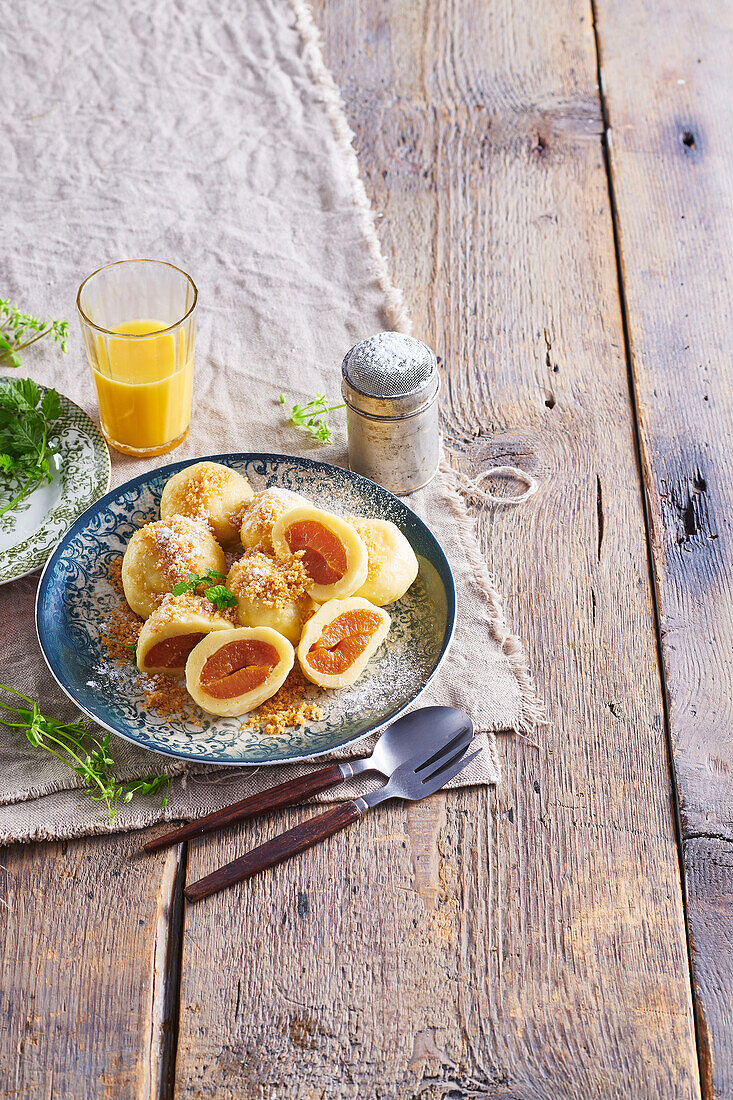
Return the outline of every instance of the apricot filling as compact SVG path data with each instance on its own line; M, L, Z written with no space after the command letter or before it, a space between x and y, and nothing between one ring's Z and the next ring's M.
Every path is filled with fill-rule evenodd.
M309 575L316 584L326 585L333 584L344 576L348 567L347 553L340 539L324 525L314 520L297 520L285 529L284 536L291 552L303 551L303 563Z
M213 698L228 699L243 695L262 685L279 662L280 658L274 646L264 641L254 639L234 641L221 647L207 659L201 671L199 682L207 694Z
M308 652L308 663L318 672L329 675L340 675L353 664L364 651L373 636L382 624L382 618L378 613L356 608L338 616L327 625L317 642L312 645Z
M192 632L187 634L175 635L152 645L144 657L144 664L149 668L177 668L185 666L187 658L193 648L206 636L204 632Z

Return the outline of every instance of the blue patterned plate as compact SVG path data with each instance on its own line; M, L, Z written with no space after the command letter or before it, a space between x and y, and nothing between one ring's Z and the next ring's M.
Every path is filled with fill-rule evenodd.
M246 474L256 491L273 484L303 493L323 507L341 514L360 514L393 520L417 552L420 567L418 578L406 595L387 609L394 620L387 640L352 687L329 692L313 687L312 697L324 711L324 719L274 734L247 725L248 717L228 719L207 715L191 701L190 712L179 718L164 718L145 706L144 678L135 666L110 663L100 640L110 613L120 600L108 581L108 565L121 555L135 529L159 517L159 500L166 480L193 460L171 464L127 482L88 508L69 529L45 565L37 594L36 621L40 647L53 675L78 708L107 729L150 750L198 762L249 765L308 759L348 745L385 725L417 698L442 662L452 638L455 616L455 587L450 567L437 540L420 518L389 492L355 473L317 461L267 453L240 453L208 456Z

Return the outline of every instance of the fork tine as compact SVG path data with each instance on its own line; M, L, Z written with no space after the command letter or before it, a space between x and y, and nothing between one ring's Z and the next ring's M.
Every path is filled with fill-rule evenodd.
M478 749L467 756L463 753L456 759L455 757L432 774L433 775L423 782L426 788L425 795L434 793L462 771L472 761L481 753L482 749Z
M469 746L464 744L449 754L445 754L430 771L427 775L420 777L422 783L426 783L436 776L444 769L450 766L464 755Z
M466 726L448 742L443 745L431 756L426 760L418 765L415 769L416 775L434 763L444 758L447 753L456 746L465 741L464 750L472 738L473 734L472 728Z

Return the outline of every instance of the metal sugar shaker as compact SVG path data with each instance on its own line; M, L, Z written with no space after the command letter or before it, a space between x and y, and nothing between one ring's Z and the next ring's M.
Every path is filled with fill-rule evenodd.
M438 398L440 379L435 353L421 341L398 332L387 331L377 333L353 346L342 361L342 393L347 407L349 463L352 470L368 477L396 494L408 494L427 484L437 472L441 456L441 444L438 416Z

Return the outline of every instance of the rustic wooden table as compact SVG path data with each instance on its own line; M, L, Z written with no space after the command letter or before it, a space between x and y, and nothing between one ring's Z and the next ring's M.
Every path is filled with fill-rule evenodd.
M289 865L195 907L182 906L182 885L282 827L283 817L153 857L137 858L141 836L17 847L2 854L0 1097L432 1098L725 1097L733 1095L733 791L729 767L733 649L730 428L733 411L729 351L733 254L730 181L732 8L705 0L554 0L317 0L328 62L342 88L386 252L420 334L443 354L443 427L456 464L469 473L505 460L534 472L543 490L524 508L493 510L482 517L485 552L506 596L509 618L526 641L552 720L534 745L510 736L500 742L505 778L499 790L466 790L408 808L393 806Z

